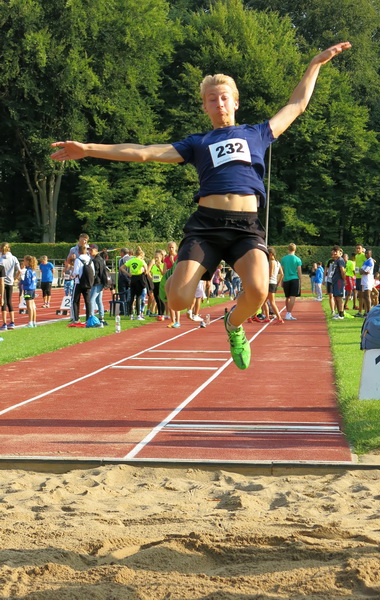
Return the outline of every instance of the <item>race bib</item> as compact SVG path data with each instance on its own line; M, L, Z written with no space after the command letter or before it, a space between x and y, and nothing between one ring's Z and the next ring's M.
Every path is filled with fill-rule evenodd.
M209 148L214 168L231 161L243 161L251 164L251 156L247 140L238 138L232 138L210 145Z

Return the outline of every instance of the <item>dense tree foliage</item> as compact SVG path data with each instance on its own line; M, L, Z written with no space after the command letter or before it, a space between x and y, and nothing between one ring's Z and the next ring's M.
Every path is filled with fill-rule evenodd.
M0 5L0 237L11 240L40 241L69 240L84 228L95 238L137 241L179 238L184 221L193 209L192 198L197 189L196 173L190 166L104 162L89 159L73 164L58 165L49 159L49 143L55 139L81 139L108 143L126 141L143 143L176 141L192 132L208 130L209 124L202 110L198 84L207 73L224 72L236 78L241 98L237 121L255 123L270 117L285 104L313 54L322 48L348 38L353 44L352 49L323 68L307 112L273 145L271 172L269 242L286 243L290 239L306 244L355 243L356 238L372 244L380 244L379 146L377 132L380 121L379 48L380 0L344 0L333 5L325 0L219 0L208 2L201 0L138 0L10 0Z
M63 166L54 164L49 158L49 143L55 138L84 139L88 136L103 140L116 141L132 136L148 142L155 128L161 69L170 58L177 27L168 18L169 6L162 0L74 0L11 0L0 5L0 102L2 139L6 140L0 149L0 156L5 190L10 177L14 180L24 177L26 209L33 207L34 226L31 235L41 235L44 241L54 241L61 179ZM23 231L23 221L18 221L17 228ZM26 210L30 222L31 210ZM3 200L14 202L14 197Z

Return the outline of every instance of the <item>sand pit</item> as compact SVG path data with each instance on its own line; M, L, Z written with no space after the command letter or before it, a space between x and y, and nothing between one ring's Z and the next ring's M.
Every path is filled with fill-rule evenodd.
M348 471L324 475L315 474L276 476L247 475L232 471L189 468L175 469L115 465L60 474L51 474L9 470L0 473L0 513L1 523L0 598L19 598L33 600L270 600L310 598L314 600L380 598L380 470Z

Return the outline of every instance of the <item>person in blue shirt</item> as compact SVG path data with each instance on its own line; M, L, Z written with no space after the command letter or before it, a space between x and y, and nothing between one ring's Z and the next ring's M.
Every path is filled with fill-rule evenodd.
M39 267L41 272L41 289L43 296L43 303L42 308L50 308L51 289L53 280L54 266L51 262L48 261L48 257L46 256L41 256L40 261Z
M324 269L321 262L317 262L317 268L315 272L314 280L315 286L316 300L318 301L322 301L323 297L322 292L322 286L324 278Z
M37 327L36 317L36 313L35 296L37 285L37 277L36 273L37 263L37 259L33 256L27 254L24 258L24 263L25 271L23 283L23 287L24 297L26 302L29 321L27 327Z
M243 288L236 304L226 316L225 321L232 358L239 369L246 369L250 362L250 347L241 324L251 315L255 314L266 299L269 279L268 258L264 230L257 216L258 205L265 206L264 157L267 147L292 124L297 117L304 112L310 100L321 66L351 46L348 41L335 45L314 57L286 105L268 121L258 125L235 125L235 114L239 106L239 95L234 79L222 74L206 76L200 85L203 107L212 124L212 131L192 135L184 140L171 144L142 145L129 143L112 145L73 142L56 142L51 145L60 149L51 155L52 159L62 161L88 157L137 162L153 161L167 163L193 164L198 172L199 188L194 197L199 207L184 226L185 236L179 248L177 267L166 283L168 303L173 310L180 311L191 305L199 279L209 279L222 259L227 261L240 276Z

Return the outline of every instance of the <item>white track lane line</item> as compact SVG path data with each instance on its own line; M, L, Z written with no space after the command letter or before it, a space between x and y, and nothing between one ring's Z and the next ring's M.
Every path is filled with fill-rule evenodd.
M158 425L140 442L122 459L128 460L136 457L137 454L141 452L148 443L152 441L157 434L165 427L202 391L220 375L231 363L233 359L231 357L208 379L202 384L189 396ZM263 332L270 323L266 323L249 341L250 344Z
M198 329L198 327L196 327L180 334L165 341L145 349L135 354L110 364L66 383L29 399L9 407L0 411L0 416L42 398L61 390L100 373L114 366L143 354L166 344L184 336Z

